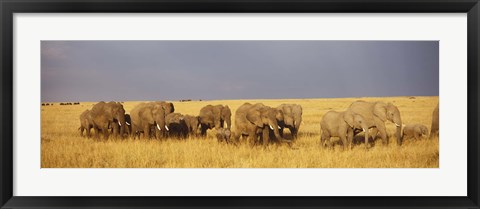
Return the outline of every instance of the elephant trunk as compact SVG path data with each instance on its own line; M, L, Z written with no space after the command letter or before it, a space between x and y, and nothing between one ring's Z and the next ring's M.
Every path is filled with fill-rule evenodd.
M283 138L280 134L278 127L279 127L277 123L276 124L276 120L275 122L270 122L268 125L270 129L272 129L275 136L278 141L285 142L290 142L290 140L287 140Z
M226 121L227 129L230 130L231 130L231 118L229 117L230 118L226 118L225 123Z
M221 128L222 128L223 124L223 121L220 119L217 120L216 118L214 122L215 126L216 131L217 130Z
M396 127L396 131L397 145L401 145L403 140L403 137L401 131L402 133L401 129L402 131L402 127L401 125Z
M126 126L126 123L125 116L121 117L120 117L118 121L119 121L120 129L120 137L123 137L126 129L125 130Z
M401 145L402 143L403 138L401 131L402 133L402 122L399 111L393 118L392 122L395 124L396 128L396 133L397 145Z
M369 136L369 128L370 127L366 126L366 123L365 125L364 123L362 128L364 132L365 148L369 147L368 146ZM351 143L353 143L353 136L352 139L350 142Z

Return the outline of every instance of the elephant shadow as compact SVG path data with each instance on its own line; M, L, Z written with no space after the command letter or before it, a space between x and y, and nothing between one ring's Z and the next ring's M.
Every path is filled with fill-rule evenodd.
M282 136L284 139L293 141L294 140L293 135L293 134L288 131L287 132L283 132L283 135ZM280 143L280 142L275 136L273 131L270 131L269 133L269 137L273 143ZM300 134L299 135L300 137Z
M352 145L363 145L365 141L365 135L363 133L359 133L361 134L358 134L354 136L352 141ZM373 147L374 145L375 147L375 139L370 136L368 139L368 141L369 145Z

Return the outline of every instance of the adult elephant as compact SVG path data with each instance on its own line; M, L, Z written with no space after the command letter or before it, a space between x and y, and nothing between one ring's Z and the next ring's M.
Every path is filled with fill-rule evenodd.
M153 133L159 140L166 133L167 127L165 123L165 119L166 111L164 107L162 102L151 102L147 103L143 103L139 104L132 109L130 113L132 128L132 134L134 134L134 140L138 134L139 139L143 131L143 138L149 138L151 133L152 127L155 132Z
M197 135L198 128L200 125L199 118L198 116L186 115L184 117L186 125L187 125L188 131L190 135L195 136Z
M296 104L281 104L281 105L277 107L277 109L282 111L283 113L284 119L283 121L279 121L280 130L280 134L283 138L283 129L287 127L290 131L293 138L296 139L297 137L298 131L302 121L302 108L300 105Z
M224 123L226 123L226 128L229 129L231 128L231 111L228 105L222 106L224 105L207 105L200 110L199 117L201 136L206 136L206 131L209 129L215 128L217 130L224 127Z
M91 115L93 123L93 127L96 131L95 134L98 139L100 130L104 135L104 139L108 139L109 133L108 127L109 129L110 124L117 123L120 128L120 136L123 136L125 129L125 111L121 103L114 102L110 102L106 103L102 101L93 106L91 111ZM113 136L117 136L116 132Z
M83 132L85 131L86 132L86 136L89 138L91 137L91 132L90 132L93 127L93 120L91 115L91 111L87 109L83 112L81 114L79 118L80 120L80 126L79 130L80 132L80 136L84 137L83 136Z
M235 113L235 137L237 140L241 137L247 137L247 141L253 144L262 140L264 145L267 145L269 142L269 130L272 130L276 139L282 142L291 142L285 139L280 135L277 120L283 120L283 113L279 110L264 105L260 103L255 104L245 103L238 108Z
M384 143L388 144L388 138L385 123L387 120L395 124L396 128L396 132L397 144L400 145L402 144L402 136L401 132L402 126L402 122L400 112L398 108L394 105L390 103L357 101L351 104L348 110L354 113L359 114L364 118L365 122L369 128L375 128L378 132ZM365 146L367 149L368 143L368 138L365 138ZM367 132L368 130L364 131Z
M432 122L431 127L430 134L429 138L432 139L436 136L438 137L439 135L439 105L438 103L434 110L432 114Z
M188 134L188 128L186 123L185 118L182 114L178 113L171 113L167 115L166 115L165 119L166 127L168 131L168 136L171 137L183 138L187 138Z
M353 113L352 111L336 112L338 111L328 111L322 118L320 125L322 131L321 138L321 146L323 147L327 140L330 142L331 137L339 137L342 142L344 149L351 148L351 144L353 139L354 129L362 129L365 133L365 139L368 140L368 127L361 115Z

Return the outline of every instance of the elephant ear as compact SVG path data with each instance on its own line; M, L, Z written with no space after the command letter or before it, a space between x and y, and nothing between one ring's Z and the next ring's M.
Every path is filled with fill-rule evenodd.
M344 111L343 118L343 119L350 127L354 127L354 116L352 112L350 111L346 111L345 113Z
M144 107L146 108L142 108L139 112L140 113L138 113L141 119L146 120L150 123L153 123L154 121L152 114L152 109L148 107Z
M222 107L222 113L223 119L225 119L229 117L230 115L231 117L231 111L228 105L225 105L223 109Z
M275 113L275 117L277 120L278 121L284 121L285 119L284 120L285 116L285 112L283 110L273 109L274 113Z
M247 120L259 127L263 127L263 123L261 119L261 116L260 111L253 109L252 109L248 111L246 115Z
M378 117L383 121L386 121L387 119L387 113L386 104L380 102L376 102L378 103L375 103L373 111L374 115Z

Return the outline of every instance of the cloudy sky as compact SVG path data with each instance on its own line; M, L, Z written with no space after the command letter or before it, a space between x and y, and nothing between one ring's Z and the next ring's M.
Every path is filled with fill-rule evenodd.
M320 98L380 96L439 96L439 50L437 41L41 41L41 90L42 102L79 101L134 101L138 100L221 99Z

